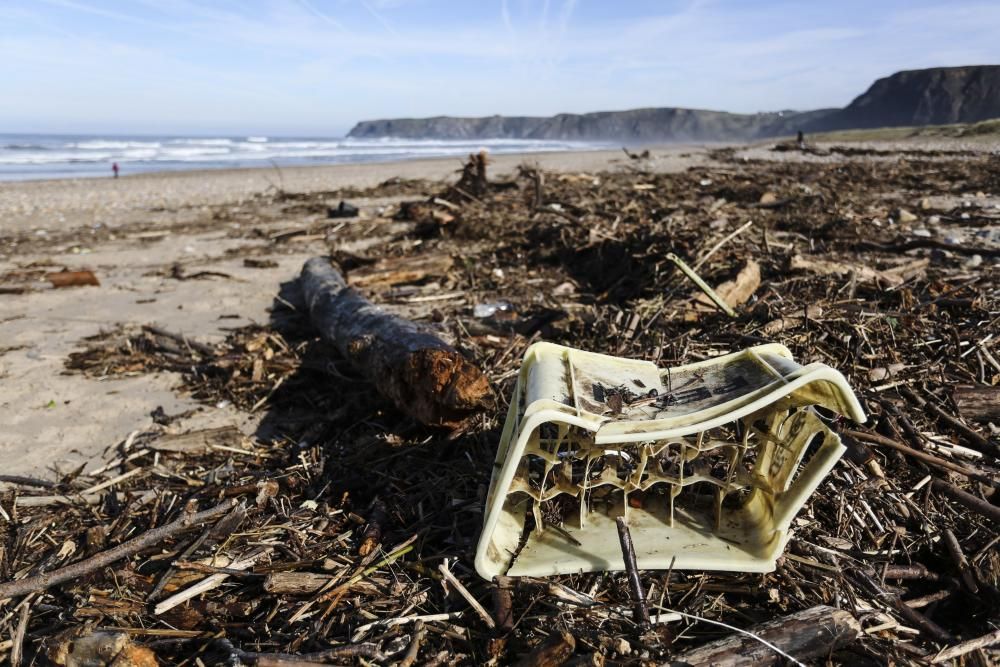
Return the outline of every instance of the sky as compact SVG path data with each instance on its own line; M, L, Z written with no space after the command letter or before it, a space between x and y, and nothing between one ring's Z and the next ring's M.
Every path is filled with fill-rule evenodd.
M743 0L460 0L0 0L0 133L263 134L274 136L339 136L361 119L442 115L543 115L656 106L675 106L745 112L844 106L878 78L906 68L1000 63L1000 2L895 0Z

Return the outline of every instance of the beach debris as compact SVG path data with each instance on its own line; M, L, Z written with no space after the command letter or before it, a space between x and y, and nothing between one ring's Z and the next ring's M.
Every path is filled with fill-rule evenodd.
M564 573L630 569L633 556L641 569L688 569L766 572L773 570L788 538L792 520L846 449L819 416L818 407L864 423L866 415L842 374L820 363L800 367L782 345L764 345L687 366L663 370L647 361L625 359L539 342L526 351L508 415L492 475L484 526L475 556L479 576L549 576ZM639 612L643 595L631 576L638 623L649 616ZM712 502L699 505L695 484L705 484ZM616 520L622 550L615 549Z
M476 304L473 308L473 317L480 319L485 319L493 317L498 313L505 313L514 311L514 306L509 301L496 301Z
M878 282L890 286L897 286L923 273L930 264L930 259L918 259L896 267L884 270L877 270L864 265L852 264L824 258L818 258L799 255L794 255L790 260L789 266L790 270L801 270L825 276L854 276L857 280L869 282Z
M749 301L760 285L761 280L760 265L751 258L734 279L720 284L713 292L728 306L733 310ZM692 310L686 313L686 317L693 320L708 312L715 312L712 299L705 292L696 298Z
M154 652L149 648L134 644L128 633L108 631L95 631L88 633L85 627L79 626L63 633L54 645L49 648L47 656L55 665L62 667L156 667L159 663Z
M642 153L629 151L627 147L622 147L623 151L629 159L634 160L644 160L650 158L650 153L649 149L646 149L641 152Z
M667 253L666 258L674 263L682 272L686 276L698 287L711 302L730 317L737 317L736 313L730 305L714 290L692 269L681 259L675 253Z
M76 271L64 270L63 271L46 273L44 278L51 283L54 288L64 288L82 286L100 286L100 283L94 273L89 270L80 270Z
M412 322L378 308L350 287L328 258L318 257L305 262L299 281L313 324L322 337L335 346L376 388L402 411L426 425L458 429L491 404L492 392L483 373L452 347L433 334L419 328Z
M418 283L436 277L442 277L450 271L454 264L454 259L448 254L420 254L411 256L383 258L371 264L361 266L348 272L347 281L350 286L355 288L378 289L397 285Z
M157 451L198 455L204 454L214 449L225 450L245 451L246 449L243 445L245 438L236 426L225 426L216 428L206 429L175 435L164 435L149 445L151 449Z
M450 187L441 198L456 203L470 200L475 201L487 194L490 188L490 184L487 178L488 153L484 150L477 153L470 154L466 162L462 167L459 181Z
M1000 424L1000 386L956 386L952 393L952 399L959 412L964 418L979 422L995 422ZM996 372L1000 373L999 367Z
M250 244L225 255L226 267L266 250L282 263L311 244L332 243L348 274L386 258L449 255L456 263L444 274L371 292L368 296L432 327L473 362L505 398L518 382L522 353L538 338L676 369L773 338L804 359L843 369L871 420L848 430L844 418L818 413L848 449L793 520L791 538L771 573L642 568L643 527L629 523L651 628L641 629L627 571L481 580L467 560L479 531L504 410L488 410L453 441L394 409L311 327L305 307L289 293L276 298L269 321L233 328L219 343L178 329L163 311L163 335L136 327L113 329L84 341L66 367L118 392L111 380L163 372L200 411L169 426L149 422L111 442L104 460L44 480L0 474L0 583L60 570L176 520L192 503L204 508L234 498L234 509L106 566L0 605L0 663L41 664L64 630L82 625L128 635L165 664L390 664L511 664L563 631L575 638L566 665L601 665L603 661L666 664L707 643L745 627L806 664L993 664L1000 658L995 625L1000 536L998 459L934 407L996 445L1000 422L956 399L961 389L990 390L1000 387L1000 365L991 334L1000 304L1000 275L988 232L997 226L997 208L962 204L961 192L995 194L1000 161L986 154L936 155L911 150L905 160L832 155L822 160L743 160L743 149L712 149L712 163L669 174L633 168L589 173L538 172L543 200L535 207L532 178L508 191L492 181L486 196L431 206L460 220L423 237L412 222L318 220L331 201L418 200L446 193L439 183L393 179L373 188L307 193L272 192L199 215L200 207L181 212L183 227L218 234L221 220L254 220L225 232ZM70 247L98 249L111 238L149 230L146 219L133 224L37 235L6 230L5 247L12 267L0 283L39 288L45 273L62 267L28 261ZM736 318L709 316L693 324L683 318L692 296L666 252L689 259L709 286L731 280L751 259L760 265L761 284ZM756 623L782 623L817 605L838 606L861 624L864 634L831 642L812 658L773 639ZM928 258L928 267L900 285L788 269L795 254L881 270ZM696 463L725 463L725 449L688 461L679 502L711 514L717 485L694 476ZM573 547L574 499L563 494L544 502L544 540ZM943 246L955 238L969 250L915 246L887 221L901 204L922 217ZM622 423L643 407L640 386L601 384L603 418ZM608 483L589 490L594 514L607 514L609 548L620 557L613 510L624 493ZM244 434L211 436L183 451L164 437L238 422ZM228 580L157 616L154 605L216 573ZM622 481L641 458L626 444L620 457L600 451L606 473ZM465 590L488 609L498 628L493 631L437 569L443 559ZM627 492L629 518L668 500L654 488ZM511 302L516 320L476 319L474 304ZM527 481L550 490L566 482L533 458ZM264 543L275 550L244 571L229 568ZM0 349L0 363L35 352L16 339ZM673 377L674 398L700 385ZM556 474L573 446L548 455ZM757 206L767 191L788 202L779 207ZM728 443L733 429L704 435ZM755 225L725 241L751 215ZM376 499L385 505L385 518L375 517ZM584 476L578 460L569 482ZM556 399L551 409L574 411ZM943 542L948 529L959 547Z
M278 268L279 264L274 260L270 259L254 258L247 257L243 261L243 266L247 268L267 269L274 268Z
M576 641L572 634L564 630L557 630L550 635L548 639L541 642L529 653L516 663L517 667L562 667L574 653L576 646Z
M150 530L115 547L99 553L86 559L46 573L6 582L0 582L0 600L21 596L28 593L37 592L77 578L128 557L177 533L185 531L230 510L236 503L230 500L200 512L185 512L172 523Z
M730 665L736 667L755 667L759 665L784 665L789 661L794 664L803 665L803 661L829 654L844 645L852 642L862 635L862 624L848 611L820 605L743 630L676 656L673 664L708 665Z
M357 217L359 214L359 209L355 206L345 201L341 200L337 207L328 207L327 212L327 217L332 219L351 218Z

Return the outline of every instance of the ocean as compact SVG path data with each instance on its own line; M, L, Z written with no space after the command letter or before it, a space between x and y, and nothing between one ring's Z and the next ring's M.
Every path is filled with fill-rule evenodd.
M0 180L107 177L112 175L112 164L117 163L122 175L146 172L203 169L342 164L391 161L430 157L459 156L485 149L492 153L562 151L594 148L595 144L568 142L496 139L484 140L454 140L365 139L316 137L220 136L214 137L166 136L54 135L0 134Z

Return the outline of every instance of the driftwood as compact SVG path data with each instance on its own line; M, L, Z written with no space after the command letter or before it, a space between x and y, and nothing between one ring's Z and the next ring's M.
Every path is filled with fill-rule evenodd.
M952 397L962 416L968 419L981 422L1000 421L1000 387L976 386L955 387Z
M386 312L374 305L347 284L328 258L318 257L307 261L303 268L300 281L312 322L323 338L335 346L376 388L402 411L426 425L457 428L492 402L492 392L484 374L452 347L433 334L420 329L413 322Z
M862 632L861 624L848 612L821 605L797 613L752 627L747 632L775 646L795 659L800 660L826 655L857 638ZM772 648L745 634L735 634L685 653L675 658L673 664L747 666L783 664L784 658Z
M317 592L335 578L331 575L308 572L275 572L268 575L263 585L265 591L269 593L296 595L305 595Z
M0 600L46 589L100 569L118 560L132 555L177 533L182 532L228 511L237 504L235 500L228 500L212 508L196 513L185 513L178 519L171 523L149 531L116 547L100 553L92 557L44 574L0 584Z

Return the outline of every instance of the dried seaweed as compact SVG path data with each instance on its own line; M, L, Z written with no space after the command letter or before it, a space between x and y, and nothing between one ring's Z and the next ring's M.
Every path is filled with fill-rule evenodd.
M982 155L841 156L820 162L743 161L732 151L714 153L715 163L678 173L543 174L524 168L519 188L482 189L449 213L455 218L417 244L405 242L416 229L403 225L384 244L364 250L365 258L384 260L444 252L457 260L444 274L370 291L371 297L439 328L487 372L500 397L510 396L522 351L539 337L585 349L677 365L768 341L784 343L803 361L822 361L845 373L872 418L865 426L838 425L850 449L793 524L794 535L775 573L642 572L641 585L656 623L647 628L635 616L625 573L580 574L541 580L481 581L471 565L505 405L456 438L430 431L397 414L316 337L288 294L278 300L270 324L237 330L219 348L192 345L163 331L117 331L70 358L69 369L98 376L176 370L183 390L211 405L223 401L264 417L252 438L176 451L157 447L168 427L129 436L100 474L68 476L51 489L15 484L0 493L0 582L44 574L231 497L240 509L73 581L32 593L26 624L24 654L41 658L78 626L124 631L169 664L279 660L339 663L507 664L550 641L596 663L655 664L728 633L693 616L744 627L823 604L846 609L863 625L862 638L815 661L843 664L923 664L947 646L994 632L1000 622L1000 525L950 490L998 507L997 426L964 419L951 397L955 386L998 386L1000 373L994 349L1000 322L1000 270L995 260L999 211L984 193L1000 193L1000 157ZM692 264L712 252L697 272L712 286L734 278L751 258L760 265L761 284L734 318L708 311L689 321L694 289L666 257L671 251ZM158 615L157 603L213 575L220 583ZM17 599L0 604L0 637L11 637L20 620ZM344 228L328 236L334 255L371 232ZM472 305L502 301L511 305L482 319L473 316ZM847 267L820 276L795 256ZM491 622L472 609L463 592L482 603ZM400 182L391 194L427 195ZM322 202L304 195L289 201L297 207ZM975 645L965 659L989 660ZM939 244L911 244L934 233ZM912 221L900 209L920 211ZM12 648L0 639L0 657Z

